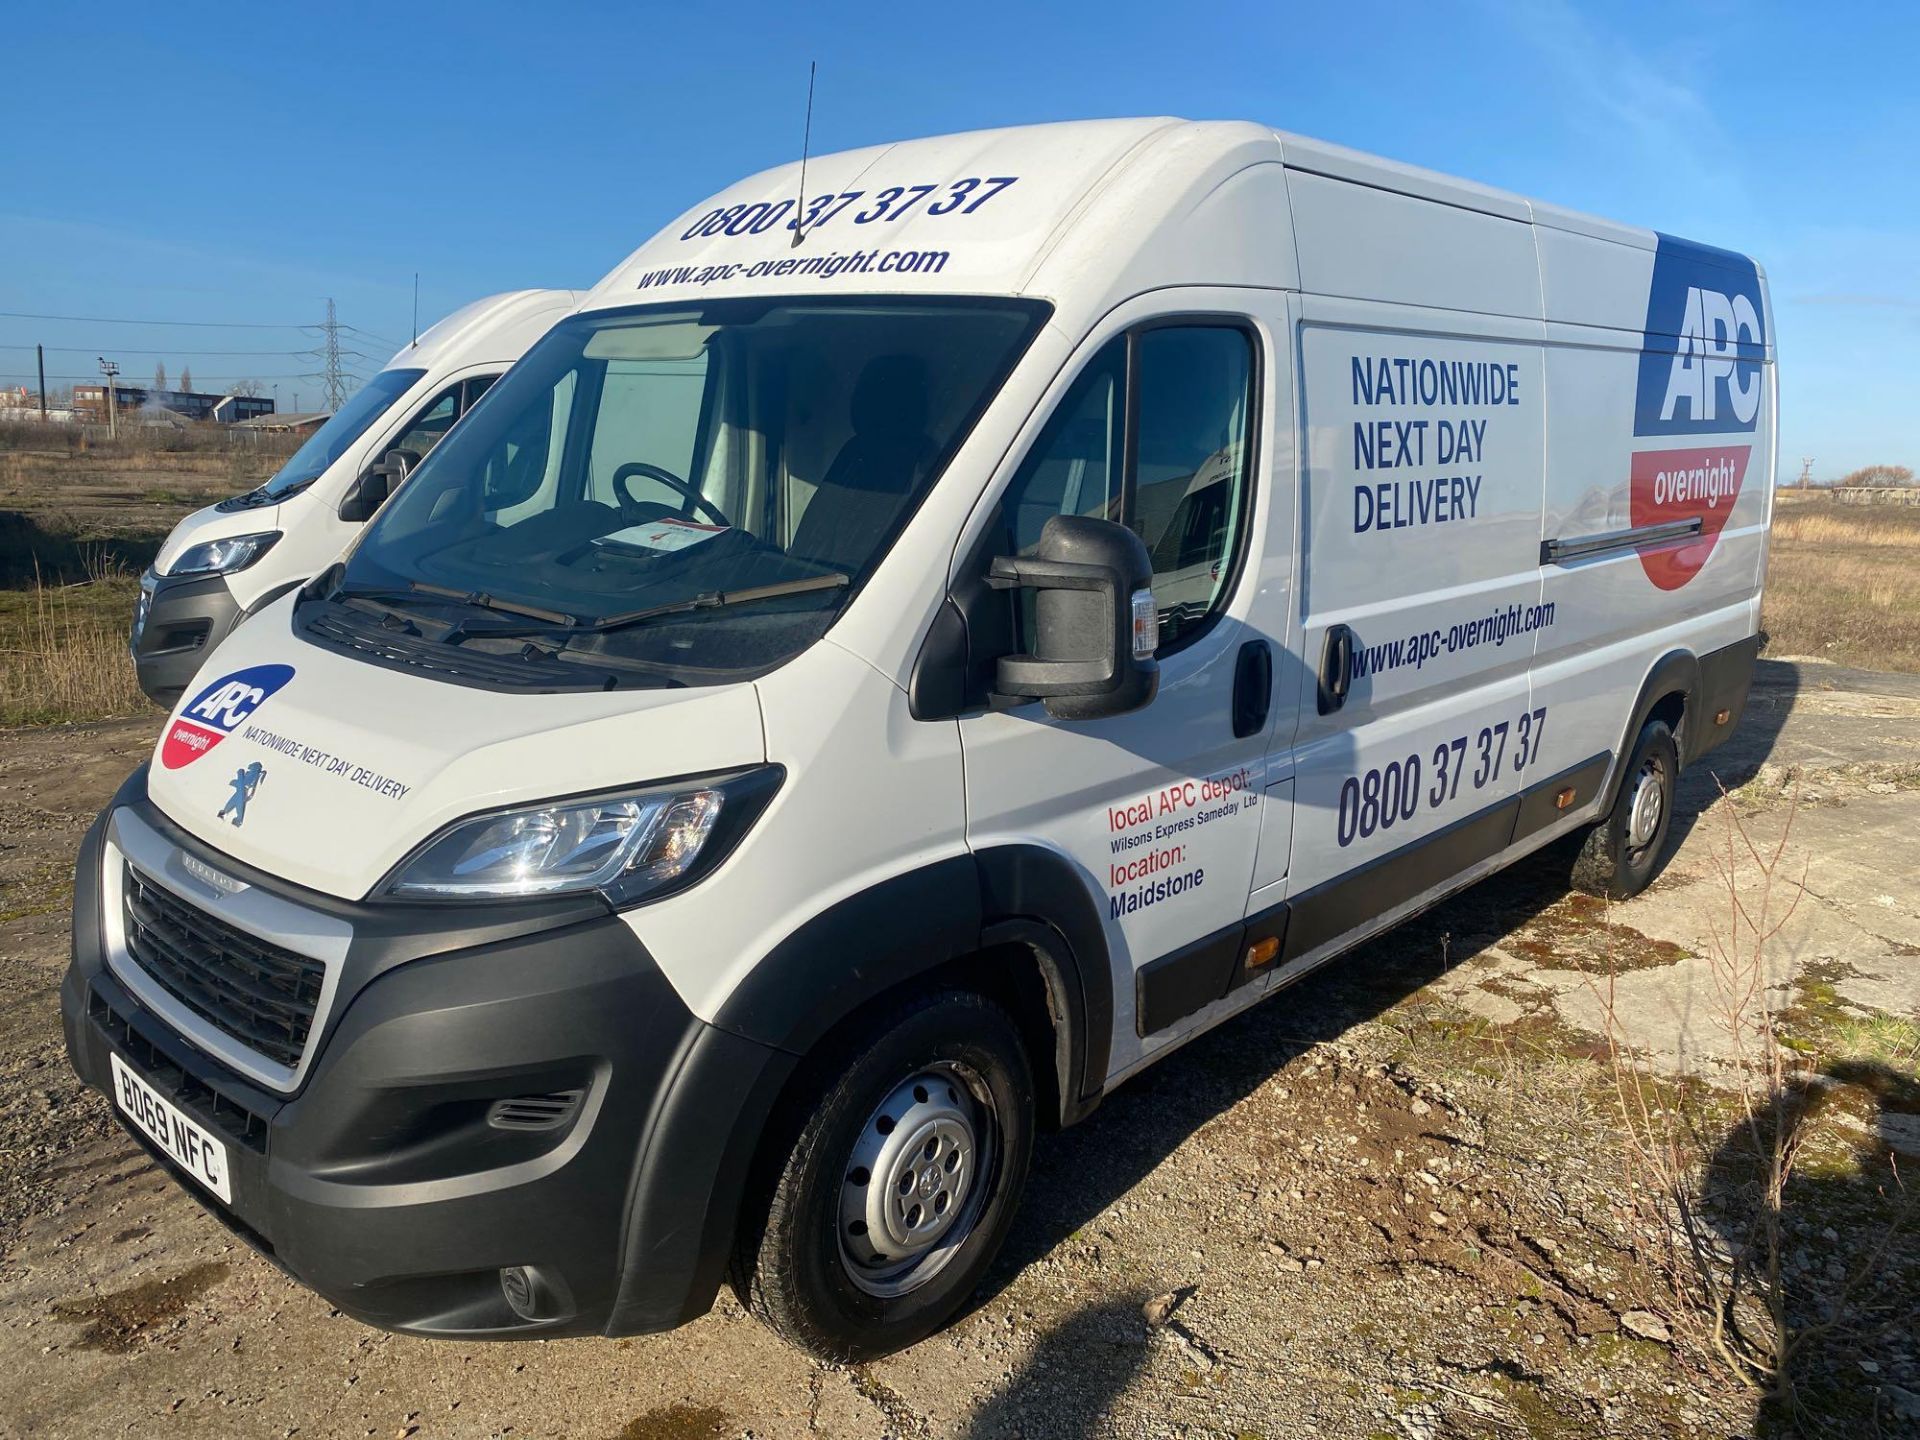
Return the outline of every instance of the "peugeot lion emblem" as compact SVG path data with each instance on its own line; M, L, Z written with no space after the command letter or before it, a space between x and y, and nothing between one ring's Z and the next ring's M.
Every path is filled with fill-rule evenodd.
M238 828L244 821L247 805L264 778L264 767L256 761L240 769L230 783L232 793L215 817L223 820L231 817L231 823Z

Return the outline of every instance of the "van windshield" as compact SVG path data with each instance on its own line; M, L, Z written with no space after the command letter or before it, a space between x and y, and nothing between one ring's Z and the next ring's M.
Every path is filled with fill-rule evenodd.
M260 490L271 499L283 499L313 482L382 415L427 372L420 369L384 370L365 383L343 406L315 431Z
M424 461L351 551L334 600L380 605L388 632L408 626L443 653L447 640L459 648L663 667L671 684L770 667L813 641L877 565L1044 320L1048 307L1033 301L953 299L753 300L587 314L563 321L524 357Z

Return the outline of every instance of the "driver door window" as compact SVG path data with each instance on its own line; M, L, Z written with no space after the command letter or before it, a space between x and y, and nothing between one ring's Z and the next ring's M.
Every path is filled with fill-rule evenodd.
M509 527L551 508L559 483L563 442L578 383L578 372L569 370L558 380L547 404L531 406L508 427L482 462L483 506L496 526Z
M1076 380L1007 489L1001 508L1006 553L1030 552L1048 518L1058 513L1120 520L1140 535L1151 555L1162 650L1194 636L1226 598L1247 513L1254 356L1251 332L1232 322L1198 322L1148 326L1109 341ZM1031 644L1031 591L1015 593L1022 633Z
M435 447L460 416L464 415L498 377L494 375L482 375L452 384L417 413L402 432L386 444L384 453L400 449L422 459Z
M388 442L385 448L387 452L398 450L405 451L423 459L449 430L461 412L462 384L455 383L442 392L417 413L401 433Z

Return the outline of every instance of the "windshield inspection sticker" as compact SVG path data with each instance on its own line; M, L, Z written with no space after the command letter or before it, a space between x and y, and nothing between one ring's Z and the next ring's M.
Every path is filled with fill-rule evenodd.
M294 667L284 664L263 664L232 672L212 681L187 704L168 728L161 743L160 760L165 769L180 769L213 749L294 676Z
M669 553L685 550L724 533L731 527L669 518L626 528L597 538L594 544L611 544L658 553Z

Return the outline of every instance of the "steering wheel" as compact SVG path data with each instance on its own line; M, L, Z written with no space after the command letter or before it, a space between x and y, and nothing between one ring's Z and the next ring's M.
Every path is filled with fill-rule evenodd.
M690 508L704 513L718 525L731 529L731 520L688 481L657 465L636 461L621 465L613 474L612 483L625 509L633 513L654 502L643 502L634 494L628 482L637 477L644 477L664 484L684 497Z

